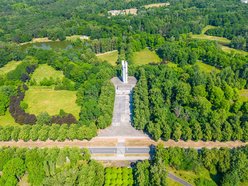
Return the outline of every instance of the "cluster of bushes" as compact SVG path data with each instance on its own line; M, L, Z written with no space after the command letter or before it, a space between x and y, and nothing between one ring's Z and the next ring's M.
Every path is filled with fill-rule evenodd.
M9 106L10 97L15 95L16 93L15 87L10 85L8 86L0 86L0 116L5 115L5 113L7 109Z
M159 65L155 66L146 66L144 70L142 67L138 76L139 81L137 85L134 89L134 126L138 129L144 130L150 134L155 140L162 138L165 140L172 139L177 140L181 139L186 140L192 139L196 141L201 139L206 141L213 140L213 141L248 140L248 123L247 119L248 109L248 103L239 98L239 91L237 88L244 79L238 78L237 73L235 74L230 67L222 70L219 74L204 73L196 66L184 69L180 68L176 70L165 65Z
M56 140L60 141L64 141L67 139L72 140L76 139L81 140L87 139L88 140L92 139L93 137L97 135L97 129L94 124L90 124L89 126L81 126L76 124L66 125L68 124L57 125L59 124L46 125L42 125L38 124L36 125L12 126L0 127L0 141L8 141L12 140L16 141L20 140L29 141L29 140L36 141L38 140L45 141L49 139L54 141Z
M110 168L105 168L105 179L104 186L116 185L131 186L132 186L134 182L133 177L133 173L131 168L122 167L124 168L108 167Z
M21 103L23 100L25 95L24 91L28 89L28 88L24 83L22 87L19 86L18 89L17 94L16 96L12 96L10 99L9 111L11 115L15 120L16 123L25 124L35 124L36 120L37 120L35 115L33 114L26 113L22 106L21 107Z
M43 149L10 148L9 148L0 148L0 159L1 157L0 168L1 174L0 181L0 185L16 186L25 174L28 178L28 183L33 186L48 185L99 185L103 185L104 179L104 169L102 165L94 161L90 160L90 155L87 149L71 148L65 148L61 149L57 148Z
M32 86L54 86L52 85L56 86L53 88L56 90L67 90L74 91L75 89L75 83L74 83L70 80L67 78L63 78L62 80L58 79L55 79L51 77L48 79L49 78L45 78L38 83L33 79L31 79L29 84Z
M37 60L35 58L31 57L26 57L16 68L15 70L10 71L7 75L7 79L11 81L17 81L21 80L22 82L26 82L30 80L30 74L32 74L36 68L37 66Z
M23 53L20 48L17 44L10 43L6 43L0 42L0 68L2 67L10 61L15 60L17 61L23 59L25 55Z

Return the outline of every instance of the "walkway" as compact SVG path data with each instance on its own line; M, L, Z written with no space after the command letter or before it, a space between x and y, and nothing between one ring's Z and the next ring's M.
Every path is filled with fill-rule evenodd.
M141 131L139 131L132 127L131 122L132 115L131 114L132 107L131 101L132 103L132 91L135 86L137 82L136 78L134 77L128 77L128 83L123 83L119 78L115 77L111 79L111 81L115 87L115 98L113 116L112 122L111 126L105 129L101 130L100 131L98 135L100 137L146 137L146 135Z

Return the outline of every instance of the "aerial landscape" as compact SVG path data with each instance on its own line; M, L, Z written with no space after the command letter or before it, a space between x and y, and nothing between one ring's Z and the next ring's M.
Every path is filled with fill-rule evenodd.
M0 0L0 186L224 186L248 186L248 0L55 0Z

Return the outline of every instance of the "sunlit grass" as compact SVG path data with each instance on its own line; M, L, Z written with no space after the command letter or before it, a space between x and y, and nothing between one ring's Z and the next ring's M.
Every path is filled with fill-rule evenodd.
M240 90L239 94L240 96L240 100L244 102L248 101L248 89L242 89L244 90Z
M60 109L63 109L66 113L70 113L73 114L78 120L79 116L80 108L76 103L77 96L76 95L76 91L60 90L53 90L51 87L50 89L41 87L31 87L26 91L25 95L24 102L28 104L28 109L27 107L26 112L37 115L42 112L46 112L50 115L58 115L60 111Z
M16 67L22 62L18 61L12 61L10 62L9 62L4 66L1 68L0 69L0 75L2 75L6 74L11 71L16 69Z
M20 125L16 123L14 119L11 115L9 111L7 110L4 116L0 116L0 126L20 126Z
M35 80L38 84L39 83L46 78L49 79L49 78L53 78L55 80L60 79L58 80L62 80L64 76L62 71L58 71L56 70L52 67L46 64L41 64L34 72L32 76L31 81Z
M147 48L145 49L144 49L138 52L136 52L133 54L133 58L132 59L134 64L138 65L142 65L152 63L157 63L161 62L161 60L158 55L157 55L155 51L151 51Z
M108 52L105 53L97 54L97 58L103 61L107 61L108 62L112 65L115 66L118 59L118 51L116 50Z

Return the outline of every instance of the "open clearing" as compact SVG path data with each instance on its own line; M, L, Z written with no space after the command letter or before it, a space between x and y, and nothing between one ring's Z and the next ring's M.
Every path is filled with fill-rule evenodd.
M211 72L215 72L219 73L220 71L220 70L213 66L206 64L202 62L198 61L197 63L196 61L196 64L200 69L201 70L204 72L211 73Z
M244 90L240 90L239 94L240 92L240 99L244 102L248 101L248 89L242 89Z
M55 80L62 80L64 76L62 71L58 71L56 70L52 67L46 64L41 64L34 72L32 76L31 81L34 80L38 83L39 83L46 78L49 79L49 78L53 78Z
M225 45L229 45L231 41L228 39L223 37L211 36L203 34L199 34L201 35L192 35L192 38L195 39L200 39L207 40L216 41L220 44Z
M169 6L171 4L169 3L156 3L147 5L143 6L147 9L150 8L156 8L165 6Z
M0 75L2 75L6 74L11 71L16 69L16 67L22 62L16 61L12 61L6 64L6 65L1 68L0 69Z
M208 25L207 26L203 28L201 34L205 34L208 30L218 28L216 26Z
M225 46L221 46L221 48L224 52L233 53L231 52L238 54L244 55L248 55L248 52L241 50L239 50Z
M158 55L157 55L155 51L151 51L147 48L145 49L144 49L138 52L135 52L132 59L134 64L141 65L148 64L152 62L157 63L161 62L161 60Z
M11 115L9 111L7 110L4 116L0 116L0 126L20 126L20 125L16 123L14 119Z
M244 55L248 55L248 52L242 50L238 50L233 48L228 47L228 46L231 42L232 41L228 39L223 37L211 36L205 34L208 30L217 28L216 26L208 25L207 26L203 28L201 34L194 34L190 36L194 39L198 39L209 40L218 42L221 48L224 52L230 53L234 52L233 53Z
M113 51L112 51L104 53L97 54L97 58L103 61L107 61L108 62L112 65L115 66L118 59L118 52L119 51L115 50Z
M182 186L182 185L167 177L167 184L170 186Z
M24 102L28 104L28 109L27 107L26 112L31 113L37 115L42 112L46 112L50 115L58 115L61 108L62 109L67 113L70 113L74 115L78 120L79 116L80 108L76 103L76 91L60 90L55 90L46 88L38 87L31 87L27 90L25 95Z
M49 39L48 37L43 37L45 38L33 38L32 41L21 43L19 44L22 45L33 43L41 43L50 42L54 42L54 41ZM73 40L80 39L82 40L89 39L89 37L84 35L73 35L71 36L66 36L66 40L71 40L71 41ZM55 41L59 41L58 39Z
M177 176L181 178L189 183L193 185L195 185L195 182L198 178L203 177L204 177L204 179L212 180L210 175L208 171L207 170L202 168L201 170L196 173L192 171L176 170L175 168L169 167L166 169L170 172L171 172Z

